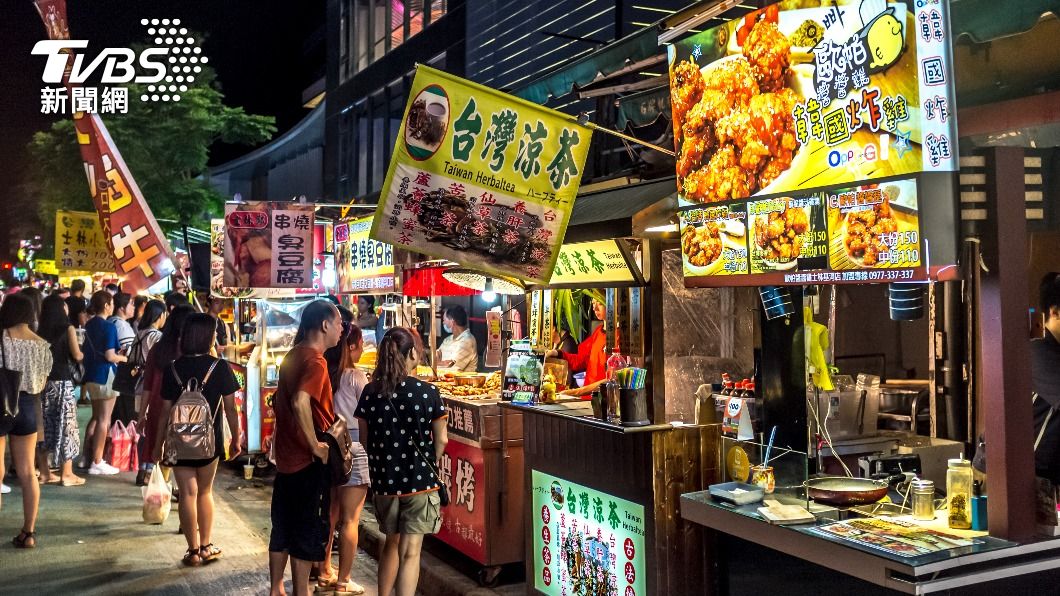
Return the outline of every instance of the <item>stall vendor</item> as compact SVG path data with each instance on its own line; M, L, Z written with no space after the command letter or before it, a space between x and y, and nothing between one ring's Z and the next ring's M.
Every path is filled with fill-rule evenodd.
M437 358L439 366L458 370L464 372L475 372L478 367L478 357L477 342L468 328L468 315L462 306L456 305L446 309L443 315L443 329L451 335L444 339L438 351Z
M1045 336L1031 341L1033 406L1035 446L1036 475L1060 484L1060 415L1056 411L1060 406L1060 273L1049 273L1043 279L1040 286L1040 306L1045 318Z
M581 388L565 390L563 394L580 396L590 394L594 389L607 379L607 361L609 354L606 349L607 337L604 324L599 324L587 338L578 345L576 352L554 351L549 353L549 357L561 357L567 361L569 368L572 372L585 372L585 377ZM595 294L592 301L592 308L595 320L604 321L606 316L606 307L603 302L603 297Z

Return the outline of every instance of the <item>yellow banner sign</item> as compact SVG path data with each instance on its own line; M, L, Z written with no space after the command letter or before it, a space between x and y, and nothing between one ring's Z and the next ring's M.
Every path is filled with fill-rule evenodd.
M417 70L402 126L402 134L394 150L371 234L373 239L484 271L544 283L550 278L577 193L592 131L578 124L572 117L421 65Z
M550 285L593 284L603 284L607 283L626 284L634 282L635 278L616 240L606 240L562 245L556 266L551 277Z
M57 268L64 272L115 272L114 259L105 239L96 212L56 211L55 240L55 260Z
M50 260L38 259L34 261L34 270L37 274L50 275L59 275L55 260Z
M335 226L335 242L336 266L338 281L338 292L343 293L363 292L372 293L383 293L393 291L395 286L395 271L393 261L393 246L368 238L374 217L364 217L341 222Z

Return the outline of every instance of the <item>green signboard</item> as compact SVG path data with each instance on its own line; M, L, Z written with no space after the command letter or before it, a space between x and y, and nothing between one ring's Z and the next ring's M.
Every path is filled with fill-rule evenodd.
M646 594L645 510L644 506L532 469L532 502L534 557L534 585L537 591L549 595L587 596L601 594L620 596L638 596Z

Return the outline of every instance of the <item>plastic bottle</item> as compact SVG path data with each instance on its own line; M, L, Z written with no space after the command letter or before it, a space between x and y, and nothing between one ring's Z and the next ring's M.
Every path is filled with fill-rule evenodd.
M971 501L973 494L972 470L970 461L962 458L948 460L948 466L946 479L947 487L948 523L950 528L959 529L971 529L972 525Z

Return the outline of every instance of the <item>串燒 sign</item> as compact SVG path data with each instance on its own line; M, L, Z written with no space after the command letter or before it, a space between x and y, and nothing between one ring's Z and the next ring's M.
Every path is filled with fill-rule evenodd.
M314 206L287 202L246 202L227 204L224 231L224 286L230 288L312 288L314 276Z
M373 240L369 236L374 218L370 216L351 220L345 220L335 226L334 237L338 283L338 292L343 293L361 292L372 293L382 293L393 292L395 285L393 255L393 247L389 244Z

